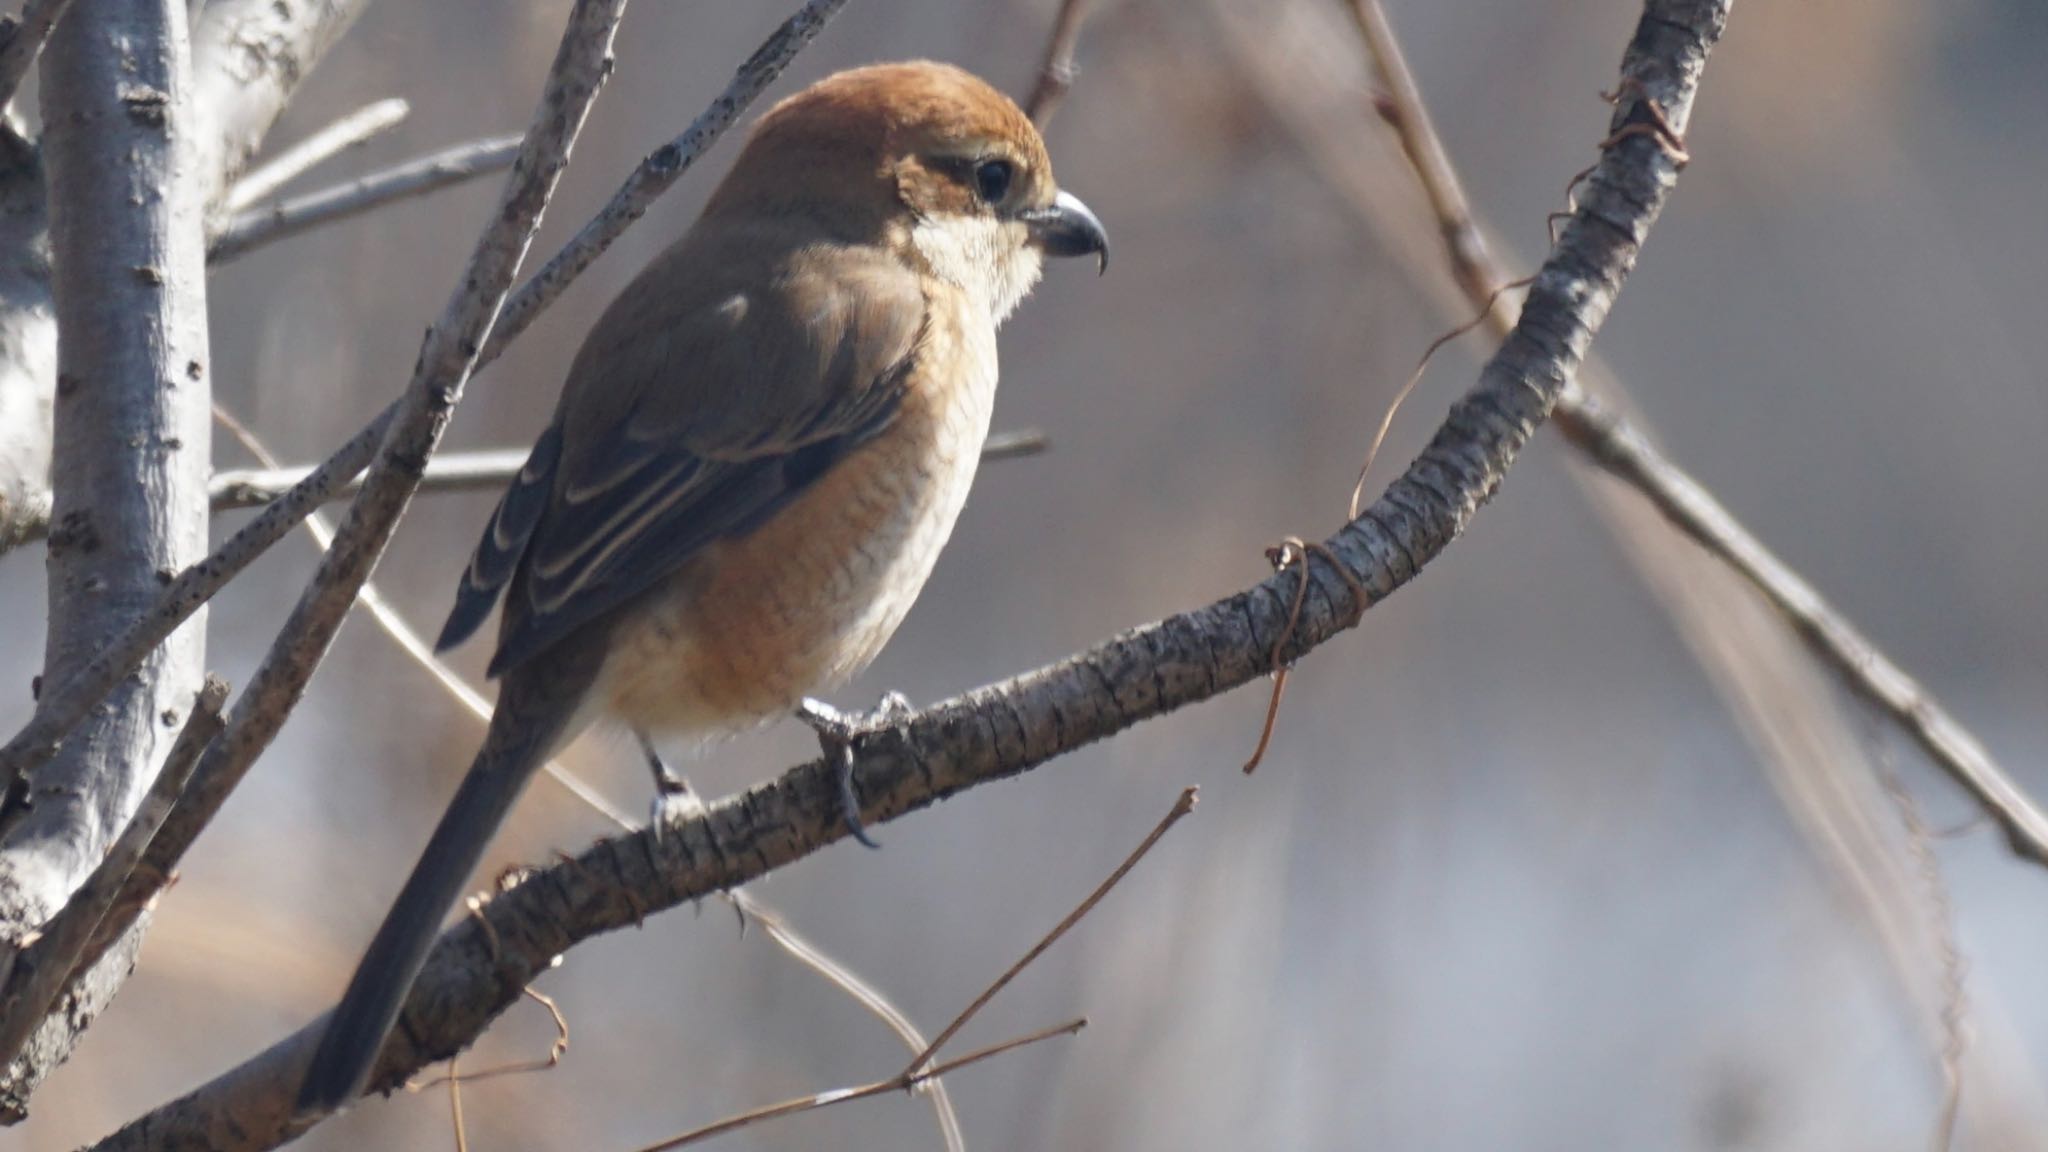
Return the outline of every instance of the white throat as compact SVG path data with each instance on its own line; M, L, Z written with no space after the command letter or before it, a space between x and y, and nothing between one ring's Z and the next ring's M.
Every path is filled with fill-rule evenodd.
M933 275L960 288L986 307L995 323L1001 324L1037 283L1042 271L1042 257L1036 246L1028 242L1023 224L982 216L951 216L919 220L912 228L912 244Z

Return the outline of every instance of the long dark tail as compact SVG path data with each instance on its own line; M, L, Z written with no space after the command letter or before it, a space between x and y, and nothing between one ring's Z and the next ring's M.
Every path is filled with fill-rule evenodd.
M295 1110L299 1116L321 1116L341 1108L363 1089L388 1032L395 1022L447 912L460 895L488 845L529 778L563 738L592 678L594 660L572 658L521 667L507 679L485 741L414 869L370 945L330 1021L300 1089Z

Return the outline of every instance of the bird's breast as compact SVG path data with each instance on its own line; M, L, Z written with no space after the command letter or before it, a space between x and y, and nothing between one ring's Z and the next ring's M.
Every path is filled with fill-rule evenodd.
M882 432L848 454L782 510L746 537L722 541L694 560L617 631L605 678L611 712L638 730L712 739L786 714L802 696L832 689L868 665L897 629L924 585L966 502L989 426L997 376L993 323L935 325L921 346L899 412Z

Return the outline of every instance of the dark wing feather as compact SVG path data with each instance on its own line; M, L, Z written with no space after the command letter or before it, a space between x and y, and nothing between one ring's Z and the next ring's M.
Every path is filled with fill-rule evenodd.
M923 322L923 296L915 276L898 264L843 248L794 248L753 277L740 258L687 241L655 263L601 320L577 358L557 420L562 442L547 504L528 536L512 583L492 675L499 675L661 583L706 545L752 530L823 475L846 453L885 428L896 412Z
M539 437L527 459L498 504L457 591L456 601L435 644L438 652L463 643L483 622L514 572L551 496L561 440L560 424L551 424Z

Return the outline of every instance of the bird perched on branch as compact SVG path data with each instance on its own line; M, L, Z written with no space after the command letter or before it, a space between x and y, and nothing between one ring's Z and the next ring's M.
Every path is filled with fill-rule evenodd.
M844 752L863 723L807 699L866 667L903 620L955 524L977 467L997 382L996 329L1037 281L1043 256L1107 255L1103 227L1081 201L1057 188L1040 134L1012 101L960 68L916 61L860 68L829 77L766 112L693 228L640 274L606 310L576 356L555 415L497 508L462 583L439 646L464 641L504 595L499 645L489 670L503 685L485 742L332 1017L298 1096L301 1116L330 1112L360 1092L442 921L527 780L558 748L601 717L648 737L713 740L798 711ZM850 784L841 777L848 821L859 831Z

